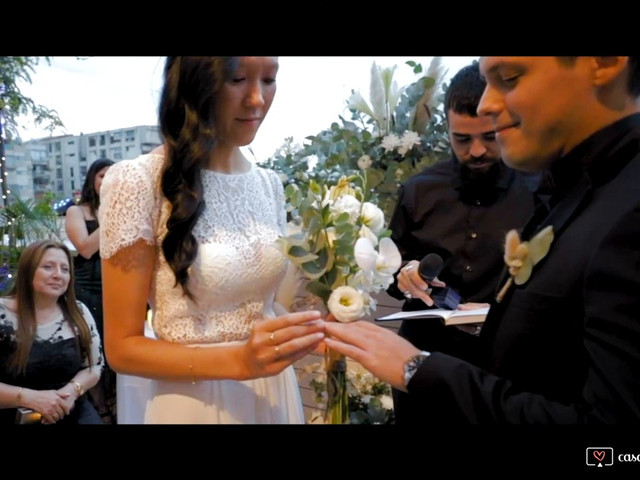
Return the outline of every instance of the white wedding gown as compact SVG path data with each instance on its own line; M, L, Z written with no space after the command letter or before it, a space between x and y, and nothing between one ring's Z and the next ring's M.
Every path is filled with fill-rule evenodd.
M226 343L246 341L255 322L265 316L273 316L274 295L286 271L287 261L274 243L285 227L284 195L281 182L274 172L254 166L246 173L233 175L202 170L205 208L193 231L199 245L198 255L191 267L189 285L197 304L184 296L162 254L161 243L166 233L166 221L170 212L168 203L161 194L160 178L163 159L162 155L148 154L133 160L121 161L110 168L101 188L100 224L101 228L100 249L102 258L109 258L119 250L141 239L157 247L157 259L153 277L149 302L154 313L153 328L156 338L193 346L215 348ZM176 423L187 424L220 423L263 424L304 423L300 394L293 367L288 367L280 375L246 381L224 380L219 381L175 382L154 380L150 382L151 395L146 407L145 423Z

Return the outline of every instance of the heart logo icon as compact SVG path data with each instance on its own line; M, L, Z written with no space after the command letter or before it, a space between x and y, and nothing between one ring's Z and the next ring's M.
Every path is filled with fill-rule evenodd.
M601 462L604 459L605 455L605 451L594 451L593 454L596 459Z

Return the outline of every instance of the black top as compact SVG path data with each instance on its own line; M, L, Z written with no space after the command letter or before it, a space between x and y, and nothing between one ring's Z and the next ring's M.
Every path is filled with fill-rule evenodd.
M95 291L101 291L101 263L99 250L87 259L78 254L74 259L75 286L76 290L83 288ZM97 220L85 220L88 235L92 233L99 227Z
M63 387L74 377L77 372L89 366L88 353L81 350L76 334L65 317L61 316L56 320L45 325L38 325L36 336L30 351L25 372L19 374L8 369L8 361L16 348L16 339L17 319L15 313L10 310L0 300L0 382L36 390L56 390ZM104 360L95 324L88 311L83 305L78 304L89 327L92 341L92 352L93 368L101 371ZM14 423L16 414L16 408L0 409L0 423Z
M509 229L522 227L531 215L534 207L532 191L537 184L538 177L526 176L507 167L501 162L495 166L495 179L489 187L465 190L463 181L465 168L454 157L448 161L436 163L410 179L400 188L398 201L389 225L393 239L399 249L404 261L420 260L430 253L439 254L446 262L438 278L461 294L462 302L489 302L495 295L496 284L503 270L504 238ZM420 299L405 303L404 310L412 310L428 308ZM388 290L389 294L399 299L404 299L395 283Z

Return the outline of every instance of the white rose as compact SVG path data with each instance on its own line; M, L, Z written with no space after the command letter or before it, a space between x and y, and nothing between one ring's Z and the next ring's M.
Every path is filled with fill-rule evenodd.
M366 155L363 155L358 159L357 164L360 169L365 170L371 167L372 163L370 156L365 154Z
M330 211L334 218L345 212L349 214L351 221L355 223L360 215L361 204L354 196L348 195L341 195L330 207Z
M334 290L331 294L328 301L328 308L338 321L345 323L356 321L364 316L364 302L360 293L352 287L346 286L341 286Z

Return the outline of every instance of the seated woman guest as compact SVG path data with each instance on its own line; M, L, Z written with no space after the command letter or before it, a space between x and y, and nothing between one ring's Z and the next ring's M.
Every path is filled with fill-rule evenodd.
M26 247L20 257L14 286L7 297L0 298L0 423L16 423L18 407L30 409L40 415L42 424L104 424L84 393L97 384L104 361L100 345L100 338L93 318L87 307L76 300L71 255L66 245L55 241L44 240L35 242Z

